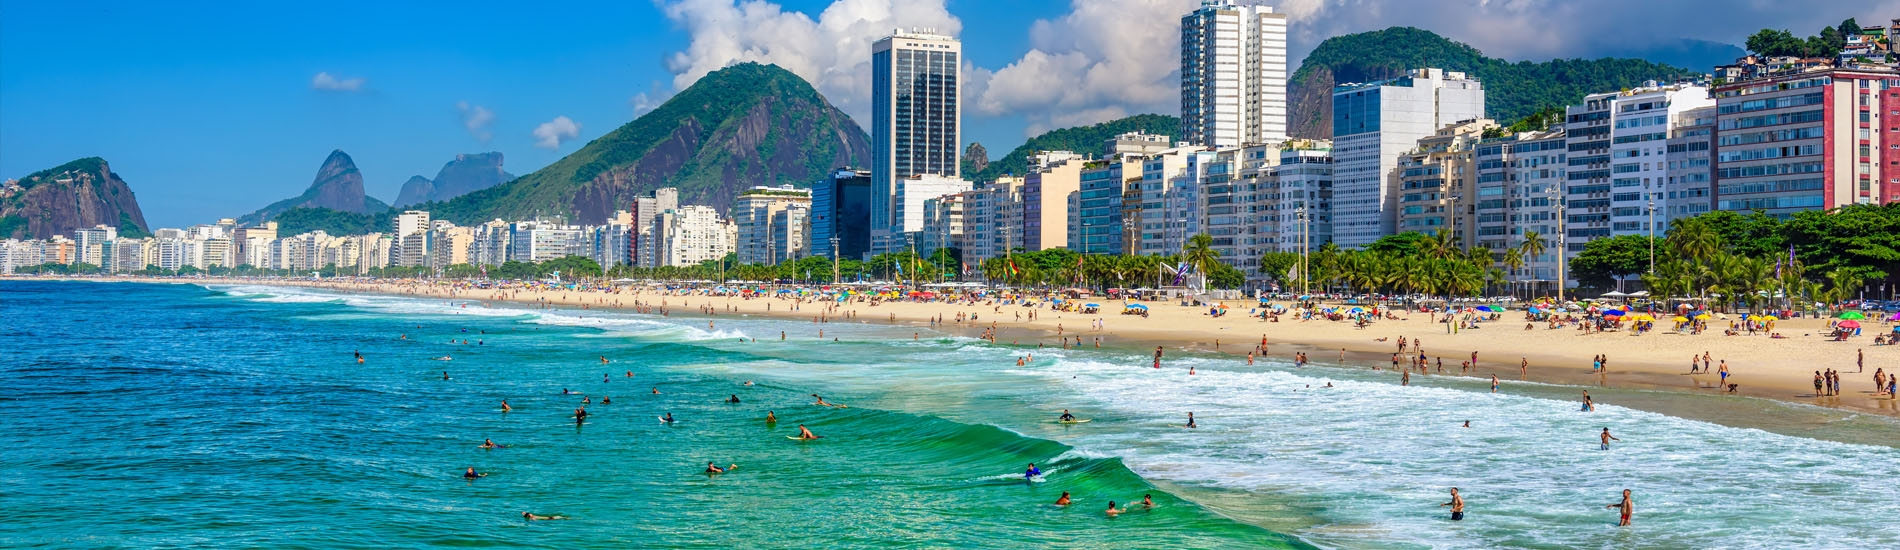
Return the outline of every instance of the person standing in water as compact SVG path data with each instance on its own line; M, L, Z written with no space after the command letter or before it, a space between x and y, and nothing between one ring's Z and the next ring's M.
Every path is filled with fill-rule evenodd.
M1621 502L1605 506L1608 508L1618 508L1620 512L1620 520L1618 526L1630 526L1633 509L1633 500L1630 489L1625 489L1622 493L1622 497Z
M1495 394L1498 392L1499 386L1499 380L1494 373L1491 378L1491 392Z
M1119 509L1116 506L1116 502L1112 501L1109 501L1108 508L1105 512L1107 516L1112 517L1116 516L1126 511L1126 506Z
M1184 426L1187 428L1196 428L1198 427L1194 417L1194 413L1189 411L1188 416L1187 424Z
M1464 510L1465 504L1457 488L1454 487L1450 489L1451 501L1440 505L1441 507L1448 506L1452 509L1450 519L1453 521L1461 521L1464 517Z
M1160 363L1163 356L1163 346L1157 346L1154 353L1153 360L1153 368L1160 368Z
M1610 441L1614 440L1619 441L1621 440L1611 435L1609 428L1604 427L1600 435L1600 450L1604 450L1606 451L1610 449Z

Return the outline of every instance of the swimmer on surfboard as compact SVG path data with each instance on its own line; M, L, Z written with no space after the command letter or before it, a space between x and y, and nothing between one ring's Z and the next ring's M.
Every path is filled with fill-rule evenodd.
M489 474L483 473L477 473L473 467L468 467L463 477L466 479L471 480L487 476Z
M1059 421L1066 422L1071 422L1076 421L1076 417L1072 414L1066 409L1065 409L1059 418Z
M660 419L663 423L672 423L675 421L673 417L670 412L664 414Z
M720 474L725 473L733 469L736 469L736 464L733 464L723 469L716 466L714 462L709 462L704 473L709 474Z
M1024 474L1025 479L1033 481L1036 478L1042 475L1042 472L1032 463L1029 464Z
M811 440L820 438L820 436L815 435L807 428L802 424L797 427L801 435L793 439L807 440Z

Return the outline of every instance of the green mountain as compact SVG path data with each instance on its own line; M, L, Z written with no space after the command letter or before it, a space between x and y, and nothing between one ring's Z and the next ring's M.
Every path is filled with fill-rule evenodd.
M1312 51L1289 80L1289 134L1302 137L1331 138L1331 92L1336 83L1367 82L1402 76L1409 69L1427 67L1466 72L1484 84L1488 116L1503 122L1515 121L1544 107L1572 105L1588 94L1640 86L1646 80L1670 81L1693 76L1699 72L1638 59L1561 59L1542 62L1523 61L1515 63L1484 56L1479 50L1424 30L1408 27L1396 27L1329 38Z
M497 218L512 220L542 215L565 215L571 223L602 224L615 210L626 209L633 199L660 187L679 187L681 204L705 204L724 211L739 192L753 186L791 184L804 187L842 166L868 166L872 154L866 133L802 79L778 66L744 63L710 73L657 108L540 170L506 183L443 201L424 202L408 208L431 211L433 217L467 225Z
M102 224L117 227L120 235L134 238L149 235L141 210L131 189L100 157L88 157L36 172L19 179L0 184L0 239L9 238L43 239L58 235L71 236L74 229L89 228Z
M1155 114L1142 114L1092 125L1053 130L1032 138L1000 159L988 163L982 169L972 166L969 158L964 158L963 179L975 182L989 182L1002 175L1013 174L1020 175L1026 171L1029 156L1039 151L1063 150L1100 157L1103 153L1105 141L1119 134L1136 131L1169 136L1171 141L1180 139L1180 122L1178 117Z
M279 223L278 234L286 236L321 230L332 236L358 235L391 231L392 210L367 213L354 213L319 207L294 207L277 214L272 221Z

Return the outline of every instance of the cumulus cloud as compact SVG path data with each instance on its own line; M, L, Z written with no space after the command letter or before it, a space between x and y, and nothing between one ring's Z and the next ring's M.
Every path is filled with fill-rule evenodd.
M531 132L535 139L535 146L547 149L557 149L564 143L578 137L580 129L580 125L565 116L558 116L552 120L539 125Z
M345 92L355 92L362 91L367 80L362 77L340 78L327 72L319 72L311 80L311 88L320 91Z
M779 4L764 0L655 0L667 18L690 35L689 46L665 59L676 90L686 88L705 74L742 61L776 64L811 82L823 95L854 118L869 124L870 68L870 45L896 28L926 27L955 37L962 29L960 20L948 12L944 0L834 0L815 19L801 12L784 10Z
M492 133L489 128L495 117L491 110L479 105L473 105L466 101L461 101L456 104L462 123L469 134L485 144L491 140Z
M1197 7L1199 0L1126 0L1119 2L1073 0L1070 12L1056 19L1036 21L1029 30L1031 49L990 76L985 90L975 98L975 110L986 115L1022 114L1029 119L1029 135L1051 128L1089 124L1142 112L1177 112L1179 107L1179 19Z

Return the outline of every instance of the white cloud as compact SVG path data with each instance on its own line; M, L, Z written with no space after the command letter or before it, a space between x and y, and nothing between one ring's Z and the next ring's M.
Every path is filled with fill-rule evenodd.
M1179 19L1198 5L1198 0L1126 0L1119 2L1072 0L1072 11L1057 19L1035 21L1030 30L1031 50L991 75L985 90L975 98L975 111L988 115L1022 114L1030 121L1028 132L1092 123L1143 112L1173 113L1179 109Z
M869 125L870 51L873 42L897 28L926 27L954 36L962 31L961 21L947 10L944 0L835 0L814 19L806 14L787 10L767 0L655 0L667 17L691 36L688 47L667 57L667 68L674 73L674 90L685 89L705 74L742 61L776 64L811 82L824 96L863 124Z
M535 146L548 149L557 149L567 141L577 138L580 130L580 125L565 116L558 116L552 120L539 125L531 132L535 138Z
M357 92L363 89L366 79L362 77L339 78L326 72L319 72L311 80L312 89L323 91L346 92Z
M492 137L492 132L489 128L495 117L491 110L479 105L473 105L465 101L461 101L456 104L462 123L469 134L484 144L488 143Z

